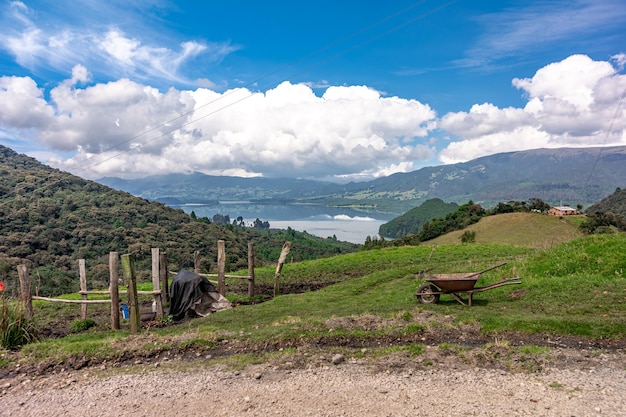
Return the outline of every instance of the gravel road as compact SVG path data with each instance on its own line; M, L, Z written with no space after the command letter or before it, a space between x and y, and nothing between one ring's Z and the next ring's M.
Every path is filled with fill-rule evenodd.
M165 364L140 365L113 370L89 369L30 378L26 376L0 381L0 416L98 416L262 416L553 416L626 416L626 362L624 353L611 353L565 366L545 367L537 372L513 373L506 370L442 362L423 367L410 367L411 357L403 359L406 366L386 366L367 360L354 359L317 361L295 367L273 364L250 365L239 372L221 365L205 365L200 361L183 365Z

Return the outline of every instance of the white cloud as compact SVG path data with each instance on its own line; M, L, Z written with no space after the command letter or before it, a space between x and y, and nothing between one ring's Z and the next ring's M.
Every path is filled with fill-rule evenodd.
M241 88L220 93L202 88L193 91L169 90L165 92L126 79L83 87L77 84L89 79L89 72L82 65L73 69L72 78L51 89L48 102L31 78L2 77L0 94L6 95L3 124L23 134L36 130L39 143L54 150L77 152L71 159L50 159L52 165L91 178L109 175L139 176L158 173L199 171L214 174L251 176L255 175L313 177L318 178L374 176L413 169L413 161L432 158L434 150L427 145L429 127L436 115L429 107L415 100L381 96L379 92L364 86L328 88L320 98L305 84L283 83L263 93ZM31 114L36 112L44 116L36 120Z
M154 34L146 27L131 26L136 32L130 34L111 23L118 21L121 12L130 20L129 13L140 12L143 7L150 8L150 4L138 4L130 10L120 4L104 2L92 2L81 4L80 18L72 19L73 23L59 20L59 16L39 14L31 10L23 2L12 2L0 17L0 23L4 29L0 33L0 48L12 55L20 66L36 73L39 68L51 69L63 73L78 64L91 69L105 79L126 77L140 80L163 81L185 85L194 85L195 80L186 78L180 69L201 55L206 62L220 62L228 55L240 48L227 42L208 43L202 40L184 40L170 45L154 44ZM162 35L160 39L168 39Z
M171 89L164 91L124 78L112 82L91 84L90 69L81 65L74 66L71 77L51 89L47 94L30 77L0 77L0 130L4 136L38 141L45 149L74 154L71 158L59 157L50 160L51 165L91 178L106 176L140 176L159 173L198 171L218 175L307 177L325 179L366 179L414 169L433 159L443 140L448 141L438 156L443 163L459 162L494 153L548 147L611 145L626 145L626 113L625 109L626 77L607 62L595 61L583 55L575 55L539 69L533 77L512 81L528 101L523 108L500 108L490 103L476 104L466 112L449 113L438 119L433 109L420 101L386 96L368 86L329 86L317 96L308 85L285 82L264 92L241 88L218 92L205 87L192 90Z
M23 129L27 131L31 129L38 129L45 128L53 120L54 114L54 110L52 106L48 104L43 96L43 92L30 77L10 77L4 76L0 78L0 122L2 126L11 129Z
M532 78L513 80L513 85L523 91L529 102L524 108L500 108L488 103L473 106L469 112L448 113L441 118L439 127L455 135L456 139L441 152L441 161L447 163L467 161L474 158L499 152L548 147L568 147L615 145L626 145L626 112L623 99L626 92L626 76L618 73L609 62L594 61L585 55L573 55L559 62L550 64L538 70Z

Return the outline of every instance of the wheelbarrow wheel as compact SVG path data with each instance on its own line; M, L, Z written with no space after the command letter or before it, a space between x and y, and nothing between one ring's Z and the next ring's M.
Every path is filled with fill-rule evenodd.
M429 283L425 283L420 286L416 292L416 296L421 304L437 304L440 298L440 294L437 294L438 290L434 285Z

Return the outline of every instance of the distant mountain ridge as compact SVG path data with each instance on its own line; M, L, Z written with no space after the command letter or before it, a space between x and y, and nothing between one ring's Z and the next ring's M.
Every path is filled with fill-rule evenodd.
M626 182L626 146L612 147L540 149L495 154L456 164L428 167L408 173L398 173L371 181L340 184L312 180L226 177L205 175L200 173L153 176L132 180L113 178L102 178L97 182L150 200L191 203L212 202L219 200L249 200L264 202L280 200L298 202L311 202L334 206L360 206L397 213L403 213L429 199L436 198L461 204L470 200L488 207L502 201L538 198L554 205L564 204L588 206L604 198Z

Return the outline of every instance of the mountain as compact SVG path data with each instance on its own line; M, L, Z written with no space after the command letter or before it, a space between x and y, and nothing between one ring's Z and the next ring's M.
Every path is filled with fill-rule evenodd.
M323 194L336 192L337 184L319 181L284 178L275 179L258 177L249 178L205 175L197 172L189 174L175 174L151 176L139 179L128 180L114 177L107 177L96 180L102 184L117 189L122 190L146 199L160 201L169 204L194 203L210 204L222 200L235 201L296 200L305 199Z
M290 259L296 260L311 259L357 250L358 245L317 237L293 231L261 230L229 224L223 225L212 223L207 219L194 219L182 211L89 181L49 167L0 145L0 281L8 282L10 290L16 288L16 266L23 263L33 269L39 281L38 290L41 295L57 294L69 289L75 291L78 284L77 273L77 259L85 259L89 284L102 288L108 280L108 252L129 253L136 256L138 280L150 279L151 247L157 247L166 253L171 270L193 267L194 250L201 253L201 269L216 271L217 240L225 240L229 269L247 268L248 242L254 242L258 265L268 262L275 263L286 240L293 241Z
M605 198L599 202L589 207L586 212L591 214L596 213L611 213L621 215L626 217L626 189L617 188L614 193ZM626 182L626 179L623 180Z
M416 234L420 232L425 223L437 218L442 218L458 209L458 205L454 203L444 203L441 199L435 198L426 201L418 207L412 209L400 216L395 218L379 227L379 234L387 238L399 238L411 234Z
M433 198L461 204L471 200L486 207L508 200L526 201L531 198L537 198L554 205L588 206L600 200L622 185L626 174L626 146L610 147L542 149L503 153L482 157L463 163L428 167L408 173L399 173L367 182L355 182L340 184L309 180L207 176L200 173L153 176L134 180L125 180L114 178L101 178L98 182L150 200L192 202L223 200L248 200L260 202L280 201L311 202L333 206L363 207L401 214Z

